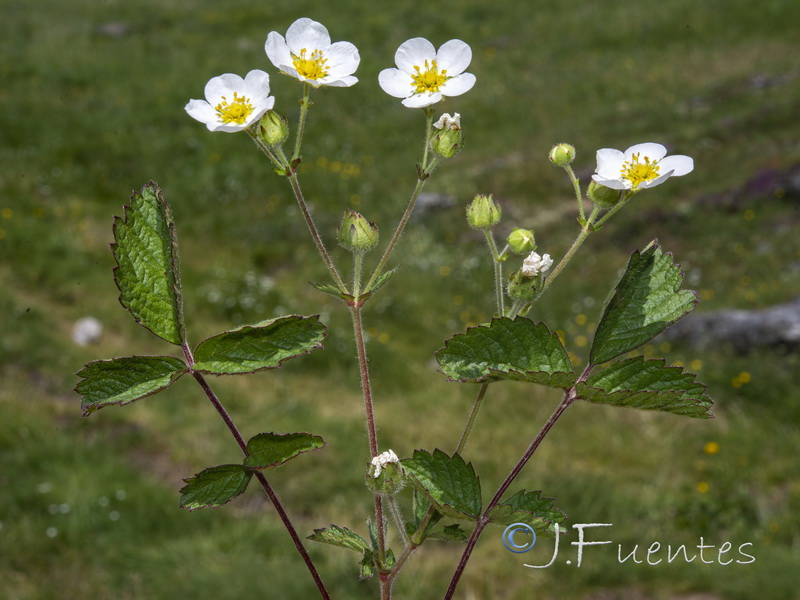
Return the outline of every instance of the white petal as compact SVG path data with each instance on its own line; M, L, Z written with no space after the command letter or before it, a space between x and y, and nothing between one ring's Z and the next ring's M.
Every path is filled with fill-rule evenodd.
M269 81L269 76L266 72L259 70L252 70L244 77L244 91L246 96L261 96L265 97L269 95L270 88Z
M675 155L673 156L668 156L659 161L658 165L661 171L672 170L672 176L681 176L693 171L693 160L691 157L683 155Z
M301 50L306 49L309 54L315 50L326 50L331 44L331 39L327 29L322 24L307 18L300 18L293 23L287 31L286 40L290 51L296 55L300 53Z
M458 39L454 39L447 42L440 47L436 55L437 65L440 71L447 70L447 75L453 77L462 73L469 66L472 56L472 52L470 46Z
M265 43L265 51L268 57L275 67L283 70L284 65L292 65L292 58L289 48L283 36L276 32L270 32Z
M439 102L442 98L442 94L437 92L438 93L423 92L409 97L402 101L403 105L410 108L422 108Z
M395 63L399 69L411 74L415 73L414 66L423 67L425 60L431 61L436 58L436 51L432 43L426 39L419 37L408 40L401 45L396 52L395 57Z
M336 42L324 53L327 60L328 72L328 77L336 79L353 74L357 69L360 63L360 56L356 47L349 42Z
M673 175L673 171L669 171L656 178L649 181L644 181L639 184L639 189L646 189L654 187L661 184Z
M309 81L309 83L315 87L325 86L334 87L349 87L358 82L358 78L351 76L346 76L335 79L328 77L315 81L317 82Z
M656 143L643 143L632 146L624 152L626 162L630 160L634 154L640 154L639 160L643 162L645 157L649 158L652 161L658 161L665 157L667 153L667 149L663 145Z
M464 73L460 75L447 80L440 88L441 93L445 96L458 96L470 90L474 85L476 81L475 76L469 73Z
M592 179L597 183L611 189L620 190L630 189L633 185L627 180L605 178L596 174L592 175Z
M213 130L213 127L217 124L216 111L207 101L203 100L192 99L185 107L186 112L193 118L207 125L209 130Z
M596 155L597 164L596 173L604 179L615 179L619 178L622 166L626 156L619 150L608 148L597 150Z
M234 92L239 93L243 93L244 81L240 76L233 74L228 73L213 78L206 84L204 92L206 98L210 104L215 105L219 103L223 96L227 96L230 100Z
M381 88L388 94L394 97L401 98L405 98L411 95L415 90L411 76L409 74L394 68L389 68L380 72L378 78Z

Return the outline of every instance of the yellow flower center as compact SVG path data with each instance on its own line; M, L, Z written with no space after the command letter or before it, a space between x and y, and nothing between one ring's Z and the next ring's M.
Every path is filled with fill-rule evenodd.
M234 92L233 98L233 102L229 103L224 95L221 102L215 108L221 121L226 124L231 123L244 124L247 118L254 110L249 98Z
M307 79L316 81L327 76L329 70L326 65L327 61L320 50L314 50L307 58L307 49L303 48L298 55L292 55L293 59L293 66L299 75Z
M411 75L412 79L412 86L416 89L415 93L430 92L438 92L440 86L444 84L448 78L446 75L447 70L439 71L435 59L430 62L425 59L424 67L424 71L418 66L413 66L416 73Z
M641 183L656 179L659 175L658 161L651 161L649 157L644 157L643 162L640 162L640 153L635 153L629 161L624 162L621 171L622 178L631 182L633 188L637 188Z

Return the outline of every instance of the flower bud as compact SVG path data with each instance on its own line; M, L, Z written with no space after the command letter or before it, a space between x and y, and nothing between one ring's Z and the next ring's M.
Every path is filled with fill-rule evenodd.
M431 148L435 153L444 158L450 158L455 155L462 145L462 133L460 123L460 114L456 113L452 116L445 112L437 122L433 124L434 128L440 130L433 135L431 142Z
M399 492L405 485L407 477L398 457L391 449L372 459L368 466L366 476L366 483L368 488L375 494L385 495L391 496Z
M287 118L270 109L261 118L258 125L258 136L261 141L270 146L282 145L286 141L289 131Z
M587 190L587 194L592 203L602 208L609 209L617 205L621 197L622 191L610 188L592 181L589 185Z
M345 212L337 232L339 244L346 249L352 252L363 253L371 249L377 244L379 235L377 226L373 223L369 222L360 214L351 210Z
M492 195L477 195L466 209L468 223L472 228L482 230L488 230L497 224L500 220L502 212L500 206L494 202Z
M561 143L552 148L549 154L549 160L555 165L561 167L568 166L574 160L576 152L575 148L571 144Z
M507 291L509 296L515 300L530 301L534 300L535 298L540 277L531 278L525 275L521 269L510 274Z
M507 238L507 242L513 254L522 255L528 254L536 249L534 234L532 230L518 228L514 228Z

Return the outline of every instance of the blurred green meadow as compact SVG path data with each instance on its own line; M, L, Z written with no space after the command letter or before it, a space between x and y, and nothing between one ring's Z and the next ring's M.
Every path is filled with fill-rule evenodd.
M476 388L448 383L435 370L433 354L449 336L492 317L492 266L481 236L467 228L462 209L475 193L493 193L504 207L501 236L514 226L535 227L540 250L561 257L578 231L570 183L545 158L552 144L566 140L578 147L575 169L586 184L598 149L655 140L695 159L695 172L642 194L589 241L530 316L558 328L578 362L585 357L604 300L630 253L655 238L676 257L702 300L697 311L770 306L800 295L800 48L796 38L800 4L786 0L535 2L364 3L156 1L0 0L0 574L0 599L314 598L317 591L264 496L254 488L225 508L189 513L177 507L182 479L210 465L239 461L238 450L200 390L186 377L164 394L81 418L74 373L92 359L170 351L121 309L111 274L111 223L133 190L155 178L173 207L178 228L189 336L195 342L236 325L283 314L320 314L331 329L324 349L271 372L211 382L247 438L262 431L311 431L329 445L269 475L302 535L334 522L363 533L372 502L363 485L363 468L369 458L349 318L341 305L306 284L326 277L285 181L277 176L245 135L211 134L182 110L213 75L268 70L277 110L296 120L300 85L276 73L262 49L266 35L306 15L326 24L334 40L351 40L362 52L356 87L315 92L304 145L301 181L329 247L343 209L359 209L389 237L414 185L425 119L381 91L376 79L403 40L422 35L437 45L456 37L472 45L476 88L439 108L462 114L467 146L433 175L425 191L454 201L419 212L392 259L403 268L365 310L381 447L407 457L416 448L453 450L473 401ZM515 485L554 496L571 523L613 523L613 527L587 531L587 540L613 540L613 545L586 548L580 569L565 535L559 560L550 569L527 569L524 564L547 564L553 547L543 542L528 554L513 555L502 547L499 530L483 535L459 589L459 598L668 599L800 598L796 573L800 558L800 359L796 352L760 348L743 356L724 346L708 352L658 340L644 350L695 371L717 404L711 422L579 403L567 412ZM558 402L558 393L514 384L494 384L465 454L481 477L485 501ZM460 553L460 545L430 542L410 561L396 587L397 598L441 598ZM357 555L309 542L307 546L334 598L375 598L375 582L357 582ZM640 561L651 544L697 546L701 539L714 548L692 562L619 563L638 543ZM90 315L105 325L100 343L82 348L71 341L72 325ZM739 565L737 548L746 542L756 562ZM332 247L333 256L347 272L347 253ZM720 558L716 551L727 541L734 550Z

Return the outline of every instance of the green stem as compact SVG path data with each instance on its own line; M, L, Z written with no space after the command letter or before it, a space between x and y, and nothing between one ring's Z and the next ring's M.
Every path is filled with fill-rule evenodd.
M293 542L296 549L303 559L323 599L330 600L329 594L317 571L283 505L263 473L256 471L255 476L266 493ZM226 425L243 453L247 457L247 445L239 430L226 410L201 373L193 370L194 358L188 345L185 341L182 347L193 377L198 383Z
M423 171L427 168L427 163L429 152L431 139L432 125L434 110L432 107L425 107L424 110L426 117L426 125L425 140L423 156L421 167Z
M411 543L407 534L400 509L397 501L396 496L392 496L388 504L392 516L400 533L404 548L408 547Z
M363 254L360 252L353 252L354 262L353 291L354 302L358 303L361 290L361 280L362 274Z
M466 445L475 423L489 385L488 383L483 383L480 388L478 395L475 401L471 412L455 451L457 453L461 453Z
M309 84L304 82L303 97L300 102L301 107L294 149L292 156L292 161L296 160L300 155L301 148L305 127L308 109L312 103L309 100Z
M603 226L603 224L615 214L634 196L636 192L632 190L627 190L624 197L607 213L594 225L595 229L598 229Z
M484 234L493 259L495 287L495 291L497 308L497 315L501 317L505 315L504 302L503 282L502 273L502 259L492 234L489 229L485 229Z
M246 130L248 134L257 146L271 161L277 168L287 168L289 164L284 164L272 150L271 147L264 143L255 132L255 127Z
M431 162L427 169L421 172L414 190L404 213L394 233L377 266L364 289L368 291L372 288L377 278L381 275L390 256L396 244L403 232L409 220L415 206L417 200L424 186L425 182L440 161L440 157L436 156Z
M567 165L563 167L567 173L573 186L578 204L581 225L584 225L586 221L585 217L581 190L579 181L570 165Z

